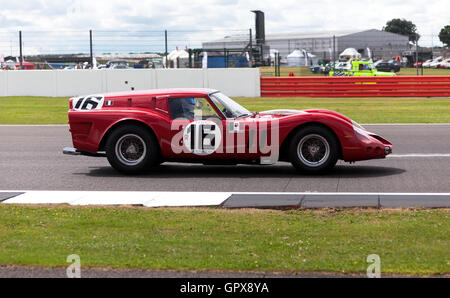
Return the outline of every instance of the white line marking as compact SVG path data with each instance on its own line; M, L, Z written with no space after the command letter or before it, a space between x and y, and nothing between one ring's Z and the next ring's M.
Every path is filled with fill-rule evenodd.
M450 123L360 123L360 125L365 126L450 126ZM0 127L47 127L70 126L67 124L15 124L0 124Z
M206 192L144 192L138 191L134 192L120 191L25 191L24 194L19 195L7 200L2 203L11 204L59 204L82 205L141 205L149 207L182 206L218 206L232 195L227 192L214 192L210 193Z
M398 197L402 196L411 197L418 197L428 196L437 197L450 201L450 193L358 193L344 192L340 193L312 192L239 192L154 192L132 191L19 191L25 193L6 200L1 203L6 204L68 204L77 206L96 205L141 205L147 207L184 207L219 206L233 195L269 195L278 196L293 195L297 197L301 197L307 195L311 197L319 196L338 197L348 197L361 198L365 196L391 196ZM20 192L18 191L0 191L0 192Z
M371 195L378 195L383 196L381 195L403 196L426 196L430 195L445 196L450 196L450 193L411 193L403 192L405 193L400 192L396 193L382 193L360 192L232 192L232 194L245 194L256 195L260 194L281 195L333 195L337 196L342 195L353 195L358 196Z
M70 125L66 124L46 124L32 125L22 124L12 125L8 125L4 124L6 125L0 125L0 127L67 127Z
M0 193L54 193L60 195L79 193L76 195L95 194L119 194L125 196L131 194L170 194L178 196L185 194L226 194L230 195L235 194L293 194L305 195L307 194L330 195L343 195L341 194L350 195L401 195L450 195L450 193L438 193L440 192L432 193L429 192L425 193L397 192L317 192L313 191L299 192L195 192L173 191L77 191L69 190L65 191L51 190L0 190Z
M364 123L366 124L360 123L360 125L365 126L450 126L450 123Z
M404 158L413 157L424 158L443 157L450 157L450 153L435 153L437 154L432 153L428 154L417 153L414 153L410 154L395 154L389 155L386 157L393 158Z

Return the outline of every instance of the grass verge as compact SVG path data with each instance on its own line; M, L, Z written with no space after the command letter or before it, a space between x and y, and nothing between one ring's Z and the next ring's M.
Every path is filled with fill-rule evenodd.
M450 123L450 98L307 98L303 97L291 98L271 98L235 98L236 101L252 111L261 111L275 109L298 109L321 108L334 110L362 123ZM0 124L67 124L68 98L11 97L0 98L0 109L2 113L0 117Z
M306 271L365 272L368 265L365 258L372 253L381 256L381 273L414 274L444 274L450 272L449 248L450 244L450 209L419 210L400 210L348 209L275 211L271 210L230 210L215 208L163 208L157 209L117 207L50 207L10 206L0 205L0 264L55 266L67 266L66 259L69 254L79 254L83 266L94 267L193 270L247 270L297 272Z
M322 108L336 111L343 114L360 123L450 123L450 98L349 98L307 98L303 97L291 98L274 98L266 97L264 98L235 98L235 100L248 109L252 111L261 111L275 109L300 109Z
M1 113L0 120L0 124L67 124L67 113L69 106L68 98L36 97L2 97L0 100L0 109Z

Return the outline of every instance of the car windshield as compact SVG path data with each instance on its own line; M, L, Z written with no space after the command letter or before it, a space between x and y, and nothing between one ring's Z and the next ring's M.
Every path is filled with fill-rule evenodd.
M238 118L252 115L252 113L225 95L220 92L216 92L209 95L211 99L214 103L222 112L225 116L227 118Z
M346 69L350 70L351 68L351 67L350 63L346 62L340 62L336 65L336 69L338 69L342 70Z

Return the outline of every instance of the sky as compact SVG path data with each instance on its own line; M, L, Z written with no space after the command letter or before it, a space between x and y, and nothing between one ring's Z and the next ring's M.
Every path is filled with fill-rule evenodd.
M209 0L159 0L135 1L113 0L33 0L11 1L0 0L0 52L16 51L17 30L23 30L25 49L31 54L51 48L56 52L77 47L80 43L84 44L88 30L93 29L95 38L99 39L97 50L114 49L127 37L136 39L129 44L133 46L141 38L139 34L127 34L136 31L147 31L143 40L151 48L161 47L164 43L163 30L169 30L170 47L199 46L201 42L237 33L247 33L249 28L254 28L254 14L249 10L261 10L265 13L266 33L381 29L391 18L404 18L416 24L423 45L441 45L437 36L442 27L450 24L450 0L391 0L354 1L348 0L282 0ZM124 51L130 50L122 44ZM100 45L103 36L104 46ZM63 46L60 41L68 43Z

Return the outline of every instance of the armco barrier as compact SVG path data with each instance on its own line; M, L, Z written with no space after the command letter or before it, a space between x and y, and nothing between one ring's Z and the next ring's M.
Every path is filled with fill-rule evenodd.
M264 97L450 97L450 76L395 76L393 77L261 77L261 96Z

